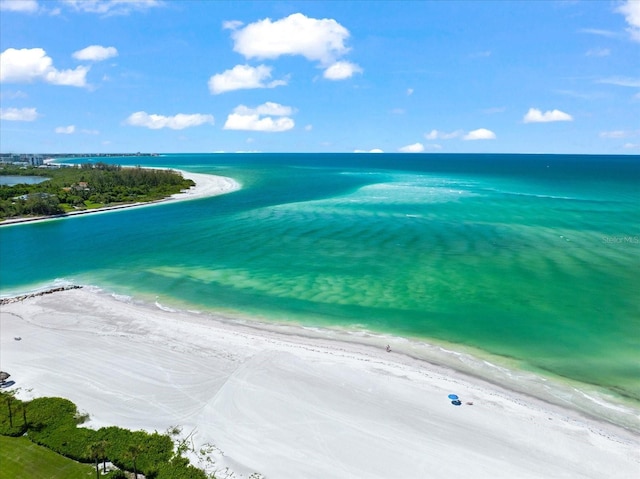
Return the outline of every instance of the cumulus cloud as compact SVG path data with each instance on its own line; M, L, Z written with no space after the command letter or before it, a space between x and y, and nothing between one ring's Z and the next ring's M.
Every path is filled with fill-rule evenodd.
M352 77L356 73L361 73L362 69L357 65L353 63L346 61L338 61L326 69L323 74L323 77L330 80L340 80Z
M145 11L151 8L160 6L164 3L160 0L63 0L63 3L77 11L89 13L95 13L105 15L127 15L134 11Z
M74 52L72 56L77 60L86 61L102 61L114 57L118 56L118 50L114 47L105 47L98 45L92 45L80 50Z
M292 129L295 125L294 121L288 116L294 113L293 108L276 103L268 102L255 108L250 108L244 105L240 105L234 109L225 122L224 129L231 130L257 131L270 132L282 132Z
M28 13L32 13L37 12L39 8L38 4L36 0L0 0L0 11L8 11Z
M149 114L143 111L139 111L130 115L125 121L125 123L134 126L146 127L150 129L157 129L168 128L176 130L181 130L187 128L201 125L206 123L213 124L215 119L212 115L204 114L178 114L174 116L166 116L154 114Z
M358 149L354 150L354 153L384 153L383 149L375 148L374 149L368 150L362 150Z
M55 133L62 134L71 134L75 132L75 127L74 125L70 125L68 126L64 126L55 128Z
M73 70L57 70L53 65L53 61L42 48L22 49L21 50L10 48L0 54L0 82L27 83L37 80L42 80L51 84L81 87L86 86L86 76L90 67L80 66Z
M8 121L35 121L39 116L35 108L0 108L0 119Z
M219 94L225 92L242 89L269 88L286 85L287 81L283 79L270 81L271 75L271 67L260 65L256 67L252 67L248 65L238 65L231 69L219 74L214 75L210 78L208 83L211 94Z
M490 130L483 128L473 130L467 133L463 138L465 140L489 140L496 139L495 133Z
M419 153L424 151L425 149L424 145L418 142L416 143L404 146L398 149L398 151L408 153Z
M449 133L440 131L435 129L428 133L424 136L428 140L446 139L444 140L457 138L463 136L464 132L461 130L457 130Z
M539 123L548 122L569 121L573 121L573 117L566 113L556 109L547 111L543 113L541 110L534 108L530 108L523 118L524 123Z
M234 42L234 50L247 58L275 59L283 55L300 55L312 61L317 61L324 65L329 65L348 52L345 42L349 36L348 30L333 19L318 19L310 18L300 13L296 13L274 22L269 18L249 24L243 28L235 30L232 35Z
M630 33L631 37L634 41L640 42L640 2L637 0L628 0L619 6L616 11L623 14L628 25L627 31Z

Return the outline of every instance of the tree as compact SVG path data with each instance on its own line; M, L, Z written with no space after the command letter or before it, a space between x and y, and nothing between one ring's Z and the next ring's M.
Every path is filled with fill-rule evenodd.
M96 471L96 478L98 479L100 478L99 467L99 460L104 458L105 452L104 442L97 442L89 445L88 448L88 453L90 457L94 460Z
M137 474L137 470L136 461L139 456L143 451L142 445L135 443L133 443L128 446L126 453L126 456L131 459L133 463L134 475L135 479L138 478Z

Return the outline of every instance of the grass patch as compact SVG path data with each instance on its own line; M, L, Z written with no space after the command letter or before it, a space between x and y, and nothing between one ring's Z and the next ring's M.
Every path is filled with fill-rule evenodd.
M28 478L33 479L86 479L95 478L96 474L93 466L79 463L58 454L44 447L35 444L23 436L18 438L0 436L0 479Z
M105 206L105 204L104 203L100 203L92 202L88 200L87 200L85 201L84 202L84 206L85 205L87 209L92 209L101 208Z

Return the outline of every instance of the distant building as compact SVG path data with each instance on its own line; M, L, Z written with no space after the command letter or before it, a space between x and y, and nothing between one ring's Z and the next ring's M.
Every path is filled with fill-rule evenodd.
M30 154L25 154L20 156L20 161L28 164L31 166L39 166L43 165L44 161L44 157L42 155Z
M0 155L0 163L7 163L16 165L27 166L42 166L44 163L44 159L43 155L35 154L11 154L5 153Z

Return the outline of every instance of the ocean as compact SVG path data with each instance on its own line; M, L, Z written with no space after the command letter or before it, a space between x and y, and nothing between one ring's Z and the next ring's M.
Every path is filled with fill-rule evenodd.
M168 154L155 157L108 158L108 162L179 169L232 177L244 185L241 190L222 196L0 228L0 295L9 296L64 283L93 285L115 295L168 308L221 313L242 321L303 326L309 333L338 332L349 340L393 345L396 349L491 380L632 428L637 426L640 394L640 156L413 154Z

